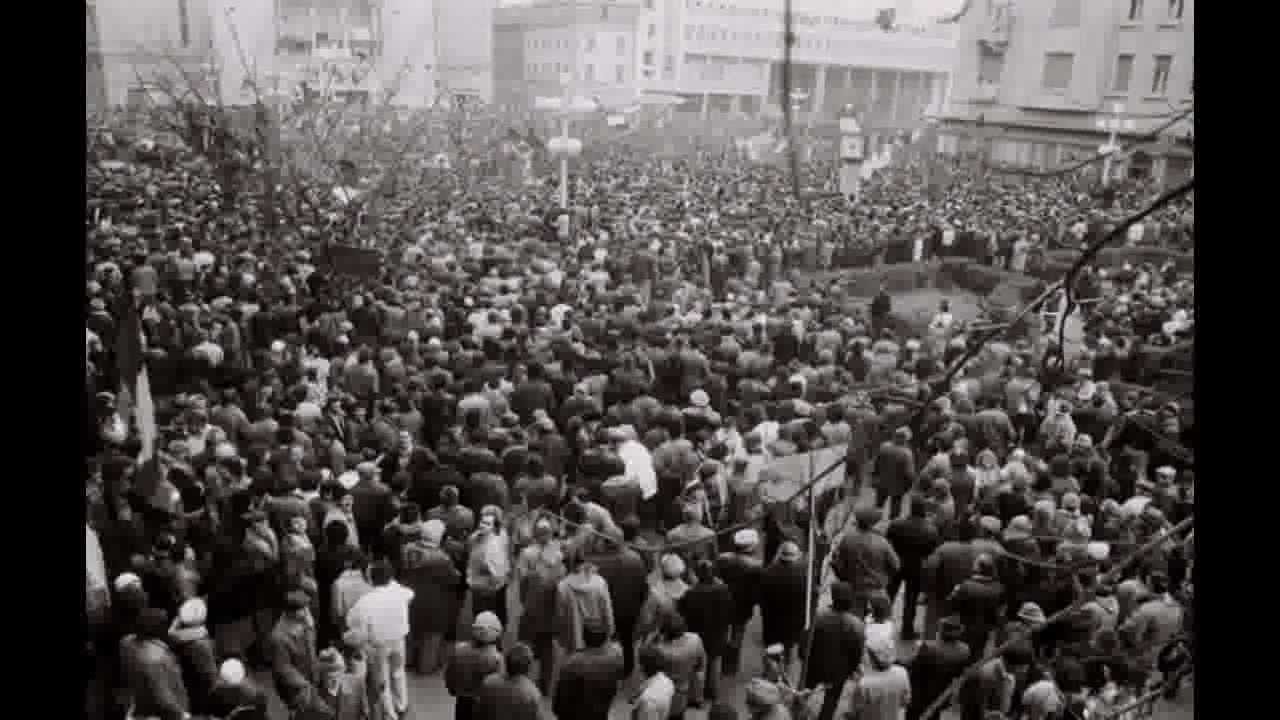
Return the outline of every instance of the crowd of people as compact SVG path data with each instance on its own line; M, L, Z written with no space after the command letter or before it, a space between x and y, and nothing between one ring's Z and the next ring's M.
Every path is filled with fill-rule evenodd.
M117 132L90 140L85 386L88 399L87 530L88 683L92 718L266 718L274 694L293 719L384 720L444 716L450 709L411 706L408 674L442 675L459 720L604 719L621 697L636 720L669 720L703 707L711 718L928 718L951 681L962 720L1132 717L1150 695L1174 695L1188 670L1194 486L1192 418L1181 402L1118 386L1142 373L1131 359L1151 337L1191 338L1191 280L1159 267L1100 270L1084 348L1058 373L1045 373L1042 342L1004 342L975 357L949 388L933 381L966 350L965 328L943 307L927 329L896 325L888 292L853 308L837 291L796 293L804 273L853 265L869 248L883 256L905 238L950 248L957 232L992 238L983 260L1017 271L1021 249L1111 222L1068 182L963 184L931 200L912 168L885 170L858 204L822 195L798 202L782 169L747 165L726 153L663 161L628 147L608 149L576 171L571 209L556 208L553 185L434 168L345 194L283 181L267 199L249 168L239 178L190 148L165 157ZM764 494L777 458L843 446L845 483L812 500ZM137 392L119 368L128 330L141 327L159 440L139 436ZM333 245L356 238L385 257L377 273L354 274L333 263ZM1189 243L1188 203L1162 211L1147 242ZM755 673L742 708L731 704L727 679ZM764 657L747 655L757 613ZM822 187L822 162L806 169L805 186Z

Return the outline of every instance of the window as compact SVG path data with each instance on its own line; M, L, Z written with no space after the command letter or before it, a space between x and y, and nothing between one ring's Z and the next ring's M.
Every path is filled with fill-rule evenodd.
M645 8L651 10L655 9L655 4L654 0L645 0Z
M1068 53L1046 53L1042 79L1042 89L1052 91L1063 91L1069 88L1071 82L1073 59L1073 55Z
M595 76L594 69L593 65L588 63L584 66L583 77L584 81L589 82L595 82Z
M1004 61L1003 56L983 48L980 52L978 78L978 85L996 85L1000 82Z
M672 55L664 55L664 73L669 74L674 73L674 59Z
M1129 0L1128 20L1135 21L1141 20L1143 11L1143 0Z
M1049 22L1050 28L1070 28L1079 27L1081 20L1081 0L1056 0Z
M686 41L693 41L695 34L695 30L694 26L685 26L685 37Z
M650 23L648 26L648 38L655 38L657 35L657 29L656 24Z
M1152 79L1151 92L1153 96L1164 96L1167 94L1168 84L1172 60L1172 56L1164 55L1157 55L1155 58L1155 65Z
M615 79L617 83L621 83L625 82L625 65L615 65Z
M1178 20L1182 19L1184 8L1184 0L1168 0L1168 17L1172 20Z
M627 50L626 36L625 35L617 37L616 50L618 55L625 55Z
M587 52L594 52L596 48L596 39L594 34L589 34L586 39L586 48Z
M179 30L181 43L182 47L186 48L190 47L191 41L190 24L187 0L178 0Z
M1129 90L1134 61L1134 55L1130 54L1120 54L1117 59L1112 86L1112 90L1117 93L1127 93Z
M652 66L654 63L654 52L651 50L646 50L643 54L643 65L648 66Z

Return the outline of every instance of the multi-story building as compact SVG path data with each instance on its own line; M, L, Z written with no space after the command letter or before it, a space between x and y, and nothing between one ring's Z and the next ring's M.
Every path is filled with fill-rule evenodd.
M629 102L635 99L640 89L636 60L640 11L639 2L618 2L610 0L558 0L498 8L494 21L495 104L513 109L531 109L535 97L560 97L564 92L564 76L577 76L573 88L578 95L600 97L607 102Z
M993 165L1053 169L1097 154L1110 140L1114 129L1117 144L1127 149L1111 165L1115 174L1170 179L1187 175L1191 167L1190 133L1194 67L1193 0L974 0L958 22L956 60L952 70L952 88L939 144L943 152L975 152L985 155ZM1159 130L1159 139L1145 140Z
M212 29L206 0L86 0L87 39L86 70L86 107L92 109L137 105L146 101L167 102L171 95L187 93L192 86L203 92L209 89L207 70Z
M446 95L463 94L489 101L492 95L492 18L495 0L105 0L87 0L86 102L89 107L126 105L147 96L157 103L171 100L171 88L183 93L194 87L204 98L232 105L287 99L308 92L337 100L389 101L396 106L427 107Z
M707 115L718 113L766 114L779 112L782 81L784 0L577 0L532 0L518 6L498 10L496 65L501 64L499 100L521 97L520 86L527 83L539 94L559 92L560 75L579 67L578 79L596 91L605 86L625 97L652 91L686 98L686 108ZM847 103L861 107L869 125L900 128L915 127L926 108L943 104L954 45L946 27L882 29L869 8L860 10L824 0L794 0L793 92L807 117L831 119Z

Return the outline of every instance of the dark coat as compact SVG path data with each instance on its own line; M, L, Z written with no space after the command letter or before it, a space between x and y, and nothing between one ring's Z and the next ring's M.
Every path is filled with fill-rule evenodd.
M500 673L494 673L485 678L477 695L474 716L475 720L541 720L541 694L534 682L526 676L510 676Z
M620 686L624 673L623 657L620 647L614 643L604 647L585 649L570 656L561 668L552 707L557 720L608 720L610 708Z
M901 566L900 559L887 539L875 531L853 531L845 534L835 552L832 562L832 567L836 577L850 584L856 594L886 589L890 581L897 576Z
M688 631L696 634L701 638L706 654L711 658L723 656L727 646L729 629L734 615L734 601L730 588L720 580L713 583L700 582L689 589L677 602L677 607L687 623Z
M914 454L911 448L897 445L891 442L882 443L874 462L874 486L889 495L900 495L906 493L916 484L916 466Z
M777 644L797 645L804 631L807 575L807 564L802 560L795 562L776 561L765 569L762 576L760 601L763 620L763 645Z
M218 676L217 656L213 641L205 627L175 629L170 632L169 643L180 663L184 683L187 690L193 714L209 712L211 695Z
M1003 585L995 579L979 575L975 575L956 586L949 599L949 605L951 612L959 617L966 627L966 638L972 649L986 638L1000 623L1005 602L1005 591ZM986 647L978 647L977 652L984 652Z
M607 582L614 615L615 627L622 628L633 627L639 617L648 592L647 574L648 570L642 557L634 549L623 547L616 550L588 555L589 561L595 565L598 573Z
M410 625L414 633L446 633L455 624L462 600L462 575L447 553L438 547L432 547L420 541L413 541L404 546L401 555L400 583L414 592L409 609Z
M818 615L811 630L811 647L809 651L809 666L806 683L810 688L823 684L832 684L842 687L844 682L860 665L866 641L864 623L851 613L826 610Z
M506 512L509 507L509 495L506 482L499 474L484 472L479 472L471 475L461 493L464 504L478 512L487 505L494 505Z
M744 625L751 619L755 607L760 601L761 585L763 574L763 565L757 557L749 554L731 552L721 554L717 561L717 573L729 587L734 601L734 612L732 620L735 624Z
M455 697L464 697L475 698L479 693L485 678L492 674L502 672L503 660L500 651L493 645L478 646L472 642L458 642L451 648L444 675L445 684L449 693Z
M396 517L390 488L379 480L366 481L362 480L350 489L350 494L353 499L353 511L359 536L363 544L368 546L380 541L382 530Z
M912 692L911 702L908 712L908 718L914 719L919 717L928 707L970 664L971 652L964 642L956 642L925 641L910 662L909 670Z
M313 689L318 678L315 629L295 618L287 615L281 617L272 630L269 641L272 670L278 692L286 705L293 706L309 691Z
M901 564L900 572L905 577L919 577L927 559L941 544L941 538L938 529L929 518L906 517L897 519L891 522L886 532L886 537L898 556Z
M164 642L140 638L134 634L121 640L121 663L128 688L132 691L135 717L177 718L190 711L189 701L179 660Z

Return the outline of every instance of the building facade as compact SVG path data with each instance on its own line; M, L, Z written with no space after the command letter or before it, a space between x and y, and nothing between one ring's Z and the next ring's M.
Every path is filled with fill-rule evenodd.
M495 56L504 90L498 95L516 99L524 81L544 92L558 92L559 75L579 67L577 78L596 91L606 87L622 95L654 92L685 97L684 109L709 116L719 113L766 115L780 113L783 48L783 0L580 0L534 0L520 6L499 9L496 33L504 49ZM858 105L873 127L909 128L918 125L926 107L940 108L945 99L954 46L949 28L883 30L876 22L873 11L817 0L794 0L793 86L799 107L806 117L833 121L844 104Z
M183 94L195 87L206 100L241 106L257 101L282 102L309 94L336 101L385 102L404 107L426 107L449 95L464 94L487 102L492 99L493 15L495 0L87 0L86 104L90 107L122 106L148 98L156 102L171 101L169 89Z
M138 105L147 101L167 102L172 94L183 95L193 86L202 91L210 90L208 67L212 28L206 0L86 0L86 108L91 110Z
M1194 0L974 0L959 21L951 94L941 131L940 147L945 153L972 152L986 156L993 165L1046 170L1057 168L1098 154L1116 129L1117 144L1128 149L1111 164L1116 175L1175 179L1191 171L1190 133L1194 67ZM1160 129L1156 141L1136 142Z

